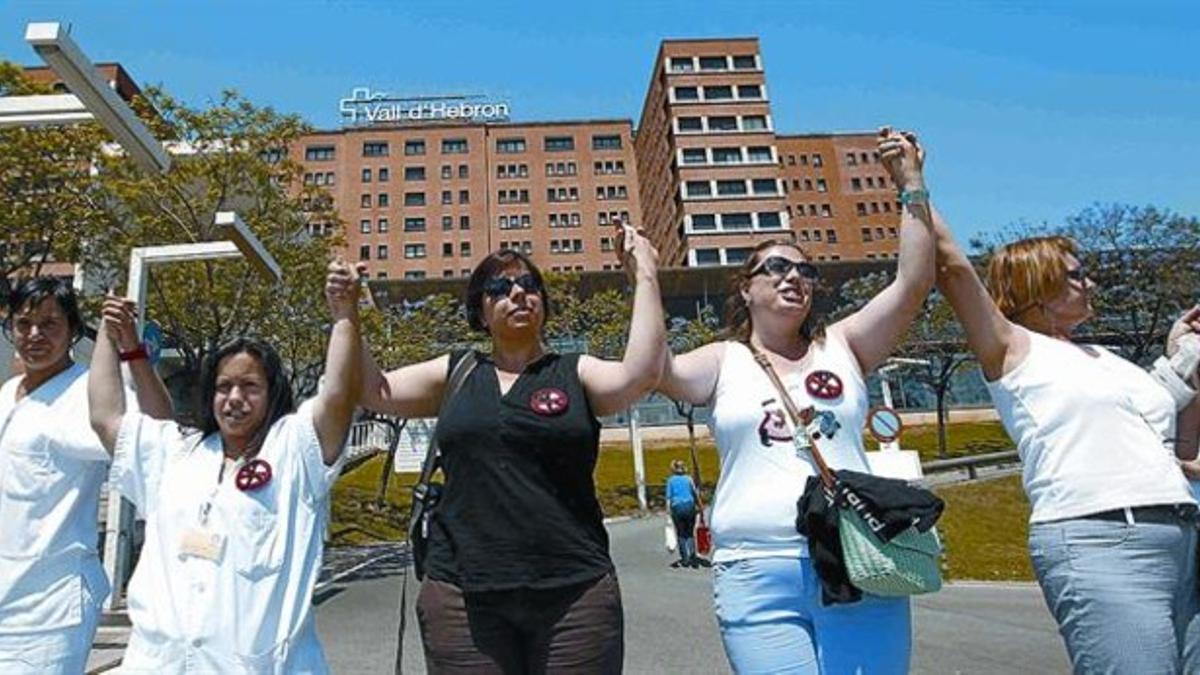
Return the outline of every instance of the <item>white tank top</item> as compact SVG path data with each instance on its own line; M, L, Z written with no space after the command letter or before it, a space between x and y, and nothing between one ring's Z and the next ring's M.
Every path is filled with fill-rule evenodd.
M1029 331L1030 353L1016 368L988 386L1006 431L1015 440L1023 465L1023 485L1032 506L1031 523L1071 518L1124 507L1194 502L1186 480L1173 453L1176 413L1171 395L1146 372L1100 346L1072 344Z
M796 530L797 502L804 489L807 478L818 473L810 455L798 456L784 423L784 412L778 393L745 344L730 341L726 345L713 399L709 424L716 440L722 469L716 491L711 525L714 541L714 562L751 558L807 556L807 542ZM826 462L834 469L847 468L868 473L862 437L868 403L866 385L856 359L840 336L832 333L822 341L812 343L810 365L804 372L781 376L798 408L815 407L817 411L832 411L841 428L831 438L817 443ZM842 384L841 394L831 400L811 397L805 387L806 376L821 370L836 374Z

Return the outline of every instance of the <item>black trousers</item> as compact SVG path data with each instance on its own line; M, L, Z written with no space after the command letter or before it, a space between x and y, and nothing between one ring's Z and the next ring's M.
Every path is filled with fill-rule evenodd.
M532 675L559 673L616 674L622 672L624 648L623 635L623 614L618 581L611 571L598 579L562 588L541 590L527 589L469 593L450 583L427 579L422 583L416 606L428 673L439 675L479 674Z

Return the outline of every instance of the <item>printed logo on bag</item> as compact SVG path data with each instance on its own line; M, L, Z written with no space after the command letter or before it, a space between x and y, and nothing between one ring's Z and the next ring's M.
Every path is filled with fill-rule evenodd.
M809 374L805 379L805 387L808 394L814 398L822 400L830 400L838 398L843 393L843 383L839 376L828 370L819 370Z
M569 399L567 393L557 388L549 387L537 390L531 395L529 406L536 414L544 416L556 416L561 414L569 408Z
M842 493L846 501L863 520L868 526L872 532L877 534L884 529L885 524L872 513L868 505L858 495L851 491L847 490Z

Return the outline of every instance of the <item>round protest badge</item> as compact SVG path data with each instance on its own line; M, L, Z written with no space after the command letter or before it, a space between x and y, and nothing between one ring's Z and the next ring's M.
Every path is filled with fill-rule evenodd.
M842 394L843 384L840 378L835 374L826 370L821 370L810 373L805 380L805 388L809 395L816 399L827 400L838 398Z
M529 404L531 409L538 415L547 416L556 416L566 411L569 405L568 395L559 388L544 388L535 391L531 396Z
M263 459L253 458L238 470L235 482L238 489L244 492L254 491L263 487L269 483L273 473L270 464Z
M885 407L872 409L868 416L867 423L868 432L880 443L891 443L898 439L903 429L903 424L900 416L895 410Z

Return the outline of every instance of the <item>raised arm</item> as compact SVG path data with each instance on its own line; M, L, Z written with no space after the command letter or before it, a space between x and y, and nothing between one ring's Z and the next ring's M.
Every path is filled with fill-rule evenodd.
M90 423L105 449L111 454L114 450L117 437L126 408L125 393L121 378L116 342L120 337L121 327L126 318L126 308L120 299L114 302L109 297L102 306L101 325L98 331L89 371L88 396Z
M923 175L924 152L911 134L901 134L886 128L880 130L879 148L884 165L899 190L903 202L899 235L899 256L895 279L860 310L832 326L831 330L840 332L855 355L863 372L871 371L893 352L920 310L934 283L934 240L927 192Z
M681 355L674 355L668 350L666 354L662 376L656 388L657 391L677 401L682 401L695 405L705 405L711 401L716 387L726 347L725 342L713 342Z
M333 322L326 356L324 381L314 404L313 417L325 465L333 465L339 457L362 390L362 343L358 317L359 274L348 265L340 260L330 264L325 291Z
M663 369L663 360L666 352L665 329L660 290L657 279L657 252L642 233L622 222L618 236L618 249L622 254L624 267L635 286L630 329L622 361L607 361L586 355L579 360L579 375L594 413L600 416L619 412L653 389Z
M433 359L399 368L385 373L378 365L371 354L365 343L362 352L364 374L361 406L374 412L405 418L422 417L432 417L437 414L449 369L449 355L441 355Z
M169 392L149 361L144 357L134 359L128 362L139 410L153 419L168 420L173 419L173 405ZM120 353L136 352L141 346L137 336L136 321L137 314L135 301L113 295L108 295L104 301L104 309L114 322L116 330L116 343Z
M1014 368L1025 358L1029 349L1029 336L1004 316L991 298L967 256L957 244L938 211L931 206L934 229L937 240L937 287L945 296L965 330L968 344L978 360L985 377L990 381L996 380Z

